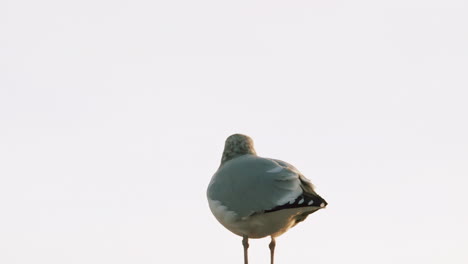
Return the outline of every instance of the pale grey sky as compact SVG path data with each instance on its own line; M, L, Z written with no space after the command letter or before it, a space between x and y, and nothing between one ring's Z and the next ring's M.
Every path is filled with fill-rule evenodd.
M2 0L0 4L0 263L17 264L232 263L242 263L242 240L219 225L208 209L205 193L208 182L218 166L225 138L233 133L244 133L253 137L259 155L286 160L293 164L315 183L318 192L329 202L329 207L314 214L277 240L277 263L436 264L440 263L463 264L468 263L468 219L466 186L468 182L468 79L468 7L466 1L445 0L429 1L230 1L42 1ZM251 241L251 263L269 263L268 239Z

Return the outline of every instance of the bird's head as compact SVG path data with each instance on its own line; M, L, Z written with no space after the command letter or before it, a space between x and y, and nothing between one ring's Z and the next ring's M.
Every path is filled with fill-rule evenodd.
M247 154L256 155L256 152L254 148L253 140L249 136L241 134L233 134L226 139L223 153L221 163L222 164L227 161L237 157L243 155Z

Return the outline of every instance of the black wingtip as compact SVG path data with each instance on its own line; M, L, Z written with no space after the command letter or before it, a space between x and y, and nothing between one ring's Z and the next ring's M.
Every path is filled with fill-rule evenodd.
M322 197L318 196L315 197L319 198L319 201L317 202L321 203L318 205L322 208L325 208L328 204Z
M292 208L309 207L320 207L316 210L323 208L325 208L328 204L323 198L318 195L314 194L307 193L303 193L303 194L299 196L291 203L287 203L273 208L269 210L266 210L265 213L272 212L280 210Z
M304 194L300 196L302 196L305 198L305 202L307 202L307 206L314 206L322 208L325 208L328 204L322 197L316 194L306 193L302 193Z

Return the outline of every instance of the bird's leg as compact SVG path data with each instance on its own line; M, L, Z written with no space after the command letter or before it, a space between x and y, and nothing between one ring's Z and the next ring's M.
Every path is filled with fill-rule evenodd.
M270 251L271 260L271 264L274 264L274 251L276 243L275 238L273 237L271 237L271 241L269 245Z
M242 245L243 243L244 253L244 264L248 264L248 253L247 251L249 246L248 242L248 238L247 236L243 236Z

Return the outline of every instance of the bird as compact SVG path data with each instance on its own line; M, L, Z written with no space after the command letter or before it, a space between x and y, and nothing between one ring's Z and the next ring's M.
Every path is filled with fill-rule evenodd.
M261 157L257 155L252 138L242 134L233 134L226 139L220 165L212 177L207 189L207 197L210 210L217 220L226 228L233 233L242 237L242 243L244 251L244 264L248 264L248 257L249 239L256 239L271 236L271 241L269 245L270 253L270 263L274 264L274 253L276 245L276 238L300 222L304 221L310 214L326 207L328 203L319 195L315 191L314 185L300 171L290 164L281 160Z

